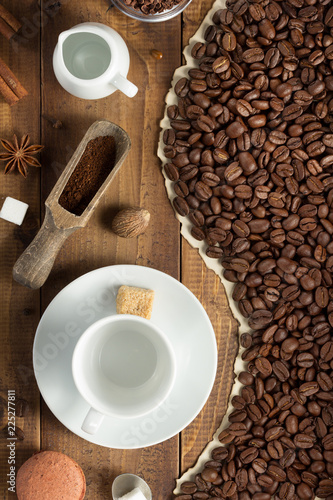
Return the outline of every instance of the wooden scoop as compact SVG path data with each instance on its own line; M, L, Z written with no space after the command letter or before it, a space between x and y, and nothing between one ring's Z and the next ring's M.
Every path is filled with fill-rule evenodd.
M44 284L52 268L56 256L67 237L76 230L85 226L105 191L109 186L121 166L131 147L130 139L127 133L120 127L113 123L106 121L97 121L90 126L69 162L45 202L46 207L45 218L42 226L34 239L16 262L13 269L13 278L19 283L33 289L38 289ZM88 142L100 136L114 136L116 151L114 165L108 176L80 216L74 214L68 211L59 204L59 198L85 150Z

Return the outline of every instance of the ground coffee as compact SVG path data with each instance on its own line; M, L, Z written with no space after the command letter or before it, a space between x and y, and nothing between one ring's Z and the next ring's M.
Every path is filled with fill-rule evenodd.
M113 136L101 136L89 141L83 154L76 167L70 177L62 193L59 198L59 204L68 211L76 215L80 216L87 207L114 167L116 155L116 148L115 141Z

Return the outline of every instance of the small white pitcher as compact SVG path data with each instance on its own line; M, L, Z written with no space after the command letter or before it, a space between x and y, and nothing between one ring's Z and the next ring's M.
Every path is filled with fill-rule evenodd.
M138 91L137 87L126 78L129 68L129 53L125 42L117 32L104 24L87 22L78 25L60 34L53 55L53 66L56 78L64 89L76 97L87 99L98 99L108 96L118 89L129 97L134 97Z

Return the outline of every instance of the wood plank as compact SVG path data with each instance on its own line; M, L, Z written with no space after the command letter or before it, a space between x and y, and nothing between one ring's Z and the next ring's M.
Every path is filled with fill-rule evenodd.
M237 323L232 316L224 289L219 279L213 272L208 270L196 250L192 249L188 243L183 240L182 249L182 281L197 297L204 307L212 323L216 336L218 348L218 367L214 386L205 406L198 416L181 434L182 452L181 471L183 472L195 464L200 454L212 437L221 422L226 410L229 396L233 382L233 363L238 350ZM183 33L182 43L184 48L188 43L189 39L196 32L212 5L211 0L200 1L199 9L196 1L192 2L183 14Z
M126 17L114 8L106 13L107 3L102 0L82 2L76 0L65 3L43 31L43 113L61 120L64 125L64 129L54 130L48 122L43 122L43 138L49 146L48 153L49 170L43 179L43 193L44 199L53 186L66 161L91 123L100 118L108 119L122 126L131 135L132 149L117 177L86 227L69 238L60 252L50 276L42 291L42 302L44 309L56 293L72 280L88 271L107 265L122 263L135 263L157 268L175 277L179 277L179 229L166 196L163 179L156 153L159 130L158 124L164 110L163 100L169 86L173 69L179 64L180 44L180 18L154 26L136 22ZM98 21L108 24L119 32L128 44L131 60L129 79L139 86L139 92L135 98L130 99L117 92L108 98L97 101L83 101L67 94L56 82L51 67L52 52L58 33L82 21ZM110 486L114 477L121 472L134 472L140 474L149 482L156 500L167 500L174 486L173 481L178 472L178 437L150 448L130 451L114 450L93 445L77 437L60 424L43 404L42 419L43 424L42 439L42 448L63 451L79 462L88 478L87 498L110 499ZM145 207L151 212L151 221L147 232L138 238L131 240L118 238L110 231L111 219L120 208L133 205ZM163 47L168 47L162 60L156 61L150 54L151 49L156 48L164 52Z
M7 390L15 390L17 399L22 398L30 404L24 418L16 417L16 425L22 429L25 435L24 440L15 442L15 471L39 446L39 395L33 374L31 352L35 329L39 318L39 292L34 293L12 281L12 267L39 224L39 212L40 170L31 167L27 179L16 173L11 173L5 176L3 170L4 164L0 164L0 193L1 206L7 195L29 204L29 208L22 226L17 226L0 218L1 243L0 248L0 292L1 296L0 307L0 328L1 342L0 365L0 394L7 402ZM33 36L26 38L21 35L19 45L11 44L1 36L0 45L0 55L28 91L30 95L10 108L0 95L0 137L10 140L14 132L20 137L29 132L33 143L40 143L39 130L39 27ZM7 475L9 471L9 454L7 429L0 434L0 494L3 499L14 496L8 492ZM29 19L40 11L34 0L22 2L6 0L1 3L20 20Z
M196 250L192 249L188 243L184 241L182 255L182 281L199 299L207 313L212 323L216 335L218 355L218 364L216 377L214 385L206 404L198 416L182 433L182 472L193 466L207 443L211 440L225 413L234 378L233 373L234 360L238 350L238 329L236 321L231 314L224 288L219 279L213 272L208 270Z

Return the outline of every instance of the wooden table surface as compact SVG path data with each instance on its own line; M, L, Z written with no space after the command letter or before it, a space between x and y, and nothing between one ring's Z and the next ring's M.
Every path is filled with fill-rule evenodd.
M2 36L0 40L0 54L28 91L30 95L10 108L0 96L0 137L10 140L14 132L19 136L29 133L33 144L43 144L45 148L40 156L42 169L31 167L27 179L14 172L5 176L1 164L0 176L1 204L9 196L28 203L29 208L22 227L0 219L0 250L1 302L0 395L6 402L8 390L14 390L17 398L29 402L24 417L17 416L16 424L24 433L24 439L16 441L15 470L34 452L40 450L56 450L67 454L80 464L86 476L88 500L111 499L111 485L115 476L124 472L133 472L143 477L151 486L154 500L171 500L176 478L195 462L207 442L211 439L223 416L231 386L233 362L237 347L237 325L231 315L222 285L214 273L207 270L199 255L180 237L179 226L167 197L159 159L156 154L160 121L164 112L164 101L174 70L182 63L182 50L212 5L210 0L194 0L182 15L167 22L154 24L138 22L127 17L114 8L109 9L108 0L1 0L23 25L18 44L11 44ZM154 446L136 450L116 450L94 445L73 434L56 419L40 396L32 368L32 348L35 332L42 313L56 294L72 281L86 272L112 264L134 264L155 268L177 278L198 297L212 321L219 348L219 362L214 388L203 410L185 430L167 441ZM47 281L40 290L32 291L12 281L13 264L35 235L44 217L44 202L74 150L89 126L97 119L107 119L120 125L129 133L133 146L120 172L85 228L74 233L64 244ZM129 78L140 88L137 96L130 100L118 91L107 98L94 101L75 98L62 89L55 78L52 67L52 55L59 32L85 21L102 22L117 30L127 43L131 60ZM111 219L120 208L136 205L148 209L151 214L150 225L145 234L133 239L117 238L110 229ZM15 498L15 494L8 493L9 453L6 427L0 436L1 499ZM61 120L63 127L56 130L42 115ZM162 52L164 57L157 61L151 54L152 48Z

